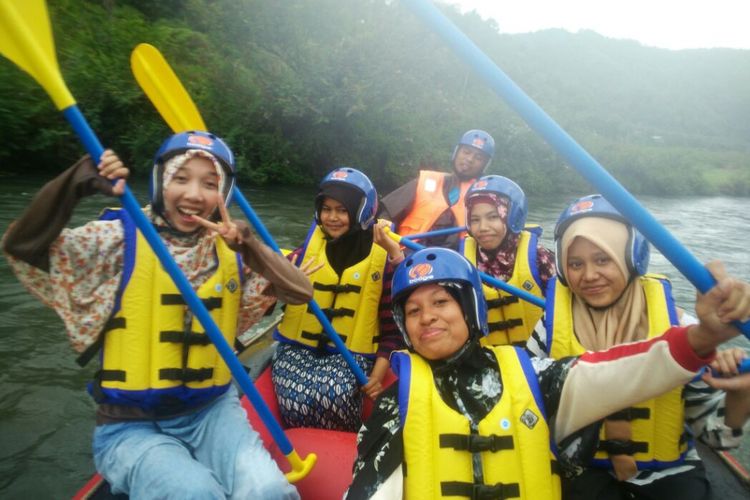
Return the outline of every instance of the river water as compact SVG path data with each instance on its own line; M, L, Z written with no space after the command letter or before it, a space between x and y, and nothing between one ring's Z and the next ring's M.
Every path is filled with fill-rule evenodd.
M45 308L16 281L4 259L0 259L0 498L63 498L72 496L93 473L90 444L93 422L94 405L84 389L95 367L79 368L74 361L75 357L67 342L61 322L52 311ZM750 281L750 198L711 197L666 199L646 198L641 200L654 216L702 261L717 258L723 260L733 274ZM244 190L244 193L281 247L294 247L302 241L311 220L313 190L265 188ZM4 232L11 220L18 216L45 178L0 177L0 231ZM543 225L545 240L550 247L555 218L570 199L530 199L529 222ZM672 277L677 303L690 310L694 302L694 289L657 251L652 256L650 270L666 274ZM102 207L116 204L102 197L94 197L81 204L74 215L73 224L81 224L95 216ZM750 467L750 437L746 437L746 442L736 454L746 467ZM145 183L135 183L132 189L141 200L147 191ZM739 337L734 343L750 349L750 342Z

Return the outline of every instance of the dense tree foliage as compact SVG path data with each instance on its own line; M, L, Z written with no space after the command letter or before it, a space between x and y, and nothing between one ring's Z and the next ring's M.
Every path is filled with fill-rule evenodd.
M211 130L226 138L237 154L244 183L313 183L336 164L354 165L367 172L383 192L414 176L419 167L447 168L451 150L463 130L485 128L498 140L498 154L490 170L513 178L534 195L563 190L577 193L590 190L582 179L432 33L395 0L159 0L49 0L61 69L81 108L104 143L112 146L137 170L146 170L154 151L169 131L130 75L129 53L138 42L151 42L165 54L198 105ZM446 8L445 12L536 101L619 180L636 194L750 194L750 51L722 49L674 51L644 47L633 41L607 39L593 32L569 33L558 29L523 35L500 34L494 22ZM0 156L3 171L54 170L79 156L80 146L37 84L4 59L0 64L0 129L6 140Z

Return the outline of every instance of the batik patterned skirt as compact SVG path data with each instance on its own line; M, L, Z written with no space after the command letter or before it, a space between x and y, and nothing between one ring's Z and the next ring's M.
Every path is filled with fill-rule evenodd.
M277 348L272 361L272 378L283 422L287 427L311 427L334 430L357 431L361 425L362 393L354 375L341 354L322 353L299 346L281 343ZM375 361L364 356L352 353L353 358L363 371L368 375L371 371Z

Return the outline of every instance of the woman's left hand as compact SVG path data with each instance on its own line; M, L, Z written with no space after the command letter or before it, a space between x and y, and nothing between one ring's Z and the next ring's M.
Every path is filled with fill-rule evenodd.
M742 429L750 416L750 373L739 374L738 365L747 357L747 353L741 348L731 348L718 352L715 359L710 365L710 369L701 377L709 386L725 391L724 423L732 429ZM712 370L717 371L716 375L712 374Z
M718 351L715 359L709 366L710 370L707 370L701 377L706 383L712 387L726 391L737 391L750 390L750 373L740 374L738 368L740 364L747 356L746 352L741 348L730 348L724 350Z
M380 379L375 376L371 375L368 379L368 383L361 387L361 389L367 396L373 400L375 400L383 390L382 384Z
M387 251L391 263L395 265L399 264L404 258L403 252L399 244L390 237L386 232L390 231L391 222L384 220L378 220L373 229L373 241Z
M305 276L309 277L324 266L326 263L322 262L314 266L312 265L316 262L315 258L310 258L301 265L299 269L304 272Z
M224 201L223 197L220 193L218 206L221 216L221 222L217 223L208 220L193 214L193 218L202 226L220 235L230 247L235 248L242 243L242 235L237 225L232 220Z

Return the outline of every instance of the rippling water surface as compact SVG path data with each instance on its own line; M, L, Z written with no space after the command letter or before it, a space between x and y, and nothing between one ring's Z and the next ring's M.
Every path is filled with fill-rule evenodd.
M22 288L12 275L4 259L0 259L0 498L60 498L72 496L93 473L90 445L93 423L94 403L83 390L95 367L79 368L74 361L75 357L67 342L61 321ZM720 257L734 274L750 281L750 198L713 197L668 199L647 198L642 201L660 222L671 231L702 261ZM294 247L302 241L311 220L313 192L309 190L266 188L243 191L281 247ZM21 212L45 179L0 177L0 231L4 232L11 220ZM532 199L529 221L544 226L546 242L551 245L552 230L557 216L568 199ZM667 274L673 278L677 302L690 310L694 302L694 290L657 251L653 253L650 270ZM95 197L85 201L76 211L73 223L80 224L95 216L102 207L116 204L102 197ZM746 466L750 466L750 437L737 454ZM134 184L134 193L147 193L145 184ZM744 338L735 342L746 347L750 345Z

